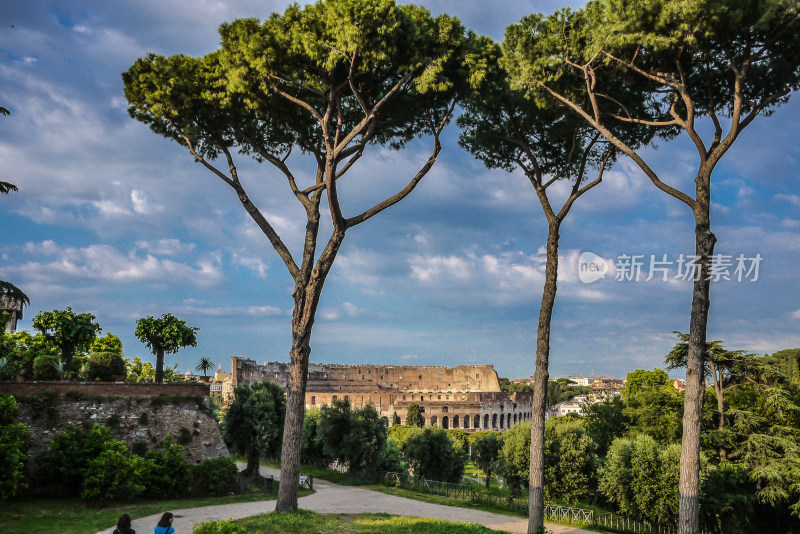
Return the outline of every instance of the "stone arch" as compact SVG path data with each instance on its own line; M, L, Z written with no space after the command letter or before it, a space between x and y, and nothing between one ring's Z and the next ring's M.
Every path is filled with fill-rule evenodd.
M510 413L508 413L507 416L507 428L511 428L511 417L512 417Z
M517 414L514 414L513 417L513 422L516 426L517 422Z
M497 414L493 414L492 417L492 423L491 427L493 428L497 428L498 421L496 420L498 419Z
M502 414L500 414L499 421L499 427L501 430L505 428L505 416Z
M489 414L485 414L484 417L483 429L485 429L489 428Z
M435 415L430 417L430 426L436 426L437 424L437 418Z
M381 418L381 419L385 427L389 427L389 421L388 417L385 416Z
M449 421L448 416L443 416L442 419L442 428L444 429L448 429L449 427Z
M454 415L453 418L452 425L454 429L459 428L460 420L459 415Z
M463 418L463 428L467 429L470 428L470 417L469 415L465 415Z
M480 415L475 415L473 419L473 428L478 429L480 429Z

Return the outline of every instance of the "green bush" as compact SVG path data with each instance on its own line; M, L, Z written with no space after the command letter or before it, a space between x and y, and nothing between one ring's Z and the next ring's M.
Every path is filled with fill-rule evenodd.
M91 459L97 458L106 447L106 443L113 441L113 437L109 429L98 425L93 425L87 432L75 425L69 425L66 429L60 432L51 440L48 452L41 456L38 462L50 482L61 487L68 492L76 492L80 490L83 484L84 474L87 469Z
M407 462L414 474L432 480L450 482L459 482L463 474L467 457L466 453L459 444L453 442L445 430L426 427L421 433L408 440L403 451Z
M144 491L147 496L157 498L165 498L180 497L186 495L189 489L189 466L182 454L183 446L172 444L173 436L168 435L165 439L158 443L154 449L148 450L142 455L145 461L141 474L142 483L145 487Z
M13 423L18 411L18 405L13 395L8 395L0 392L0 425L9 425Z
M125 363L122 355L112 352L99 352L90 354L86 361L81 368L81 379L90 381L98 379L102 381L124 380L127 374Z
M200 464L194 466L192 471L193 479L193 490L203 493L211 493L218 494L222 492L227 491L237 478L238 470L234 461L231 458L221 457L219 458L206 460Z
M129 455L127 447L123 441L113 440L106 443L103 451L96 457L90 460L85 471L81 498L85 500L97 500L106 501L121 498L132 498L142 493L145 489L142 479L144 473L149 467L143 459L135 455Z
M0 501L16 496L19 490L27 487L23 481L25 477L28 457L27 446L27 440L30 430L26 425L19 423L17 424L9 424L0 426L0 467Z
M239 526L232 520L221 520L217 521L211 521L195 525L192 531L192 534L247 534L247 530L244 528Z
M33 360L33 368L34 378L38 380L56 380L60 379L59 366L61 362L59 357L56 355L44 353L46 354L40 354Z

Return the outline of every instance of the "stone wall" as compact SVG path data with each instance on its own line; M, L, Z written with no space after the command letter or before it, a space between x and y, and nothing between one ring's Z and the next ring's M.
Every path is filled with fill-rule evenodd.
M32 456L43 452L55 434L72 424L86 427L95 423L108 427L116 438L126 442L130 448L141 442L150 449L169 433L176 437L174 442L184 446L184 457L191 463L198 463L206 459L229 455L209 405L208 384L82 384L74 383L0 383L0 392L14 394L20 407L17 419L31 427L29 450Z

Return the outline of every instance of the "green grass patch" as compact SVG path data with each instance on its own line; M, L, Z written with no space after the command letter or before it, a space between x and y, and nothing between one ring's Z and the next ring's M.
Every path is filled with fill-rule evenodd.
M277 499L277 482L271 492L261 490L220 497L195 497L180 499L154 500L116 501L104 506L74 498L51 499L23 499L7 501L0 508L0 531L4 534L84 534L97 532L115 525L121 513L128 513L134 518L163 513L164 511L213 505ZM313 491L302 490L299 495L303 496L313 493Z
M364 514L356 515L338 514L322 515L302 510L287 514L270 513L243 519L236 522L248 532L255 534L317 534L323 532L327 534L483 534L502 532L489 529L481 525L448 522L440 520L392 516L384 514Z

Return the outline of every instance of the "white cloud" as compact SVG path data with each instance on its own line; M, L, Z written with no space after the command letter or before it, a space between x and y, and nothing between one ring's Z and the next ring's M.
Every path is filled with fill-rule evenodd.
M785 201L795 206L800 207L800 196L793 194L786 194L780 193L773 196L777 200Z
M252 271L260 278L266 278L269 266L260 259L260 258L244 256L234 252L232 255L232 261L234 265L238 265Z
M134 189L131 192L130 196L133 209L134 212L141 215L149 215L155 213L161 212L165 209L164 206L154 203L148 200L147 195L144 191Z
M172 238L168 239L162 239L150 242L143 240L136 241L136 247L143 249L153 254L170 256L179 255L186 255L192 252L196 246L194 243L184 243L177 239Z
M189 282L194 285L203 287L215 284L222 280L221 259L219 252L211 253L191 264L160 258L150 253L143 256L138 255L136 248L124 253L109 245L103 244L96 244L81 248L73 247L62 247L51 241L44 241L38 244L28 243L22 248L25 252L35 257L29 261L5 267L4 271L16 274L18 278L24 281L45 282L52 280L77 279L83 282L90 281L106 281L122 283L151 282L161 283L172 282ZM40 256L46 256L50 258L41 262Z
M791 317L795 318L796 319L800 319L800 309L797 310L791 313Z
M178 308L179 313L193 314L216 317L223 317L228 316L232 317L241 316L264 317L271 317L288 315L289 312L273 306L206 306L199 303L195 303L191 305L186 305Z
M416 360L419 359L419 356L415 354L405 354L400 357L401 360L406 361Z

